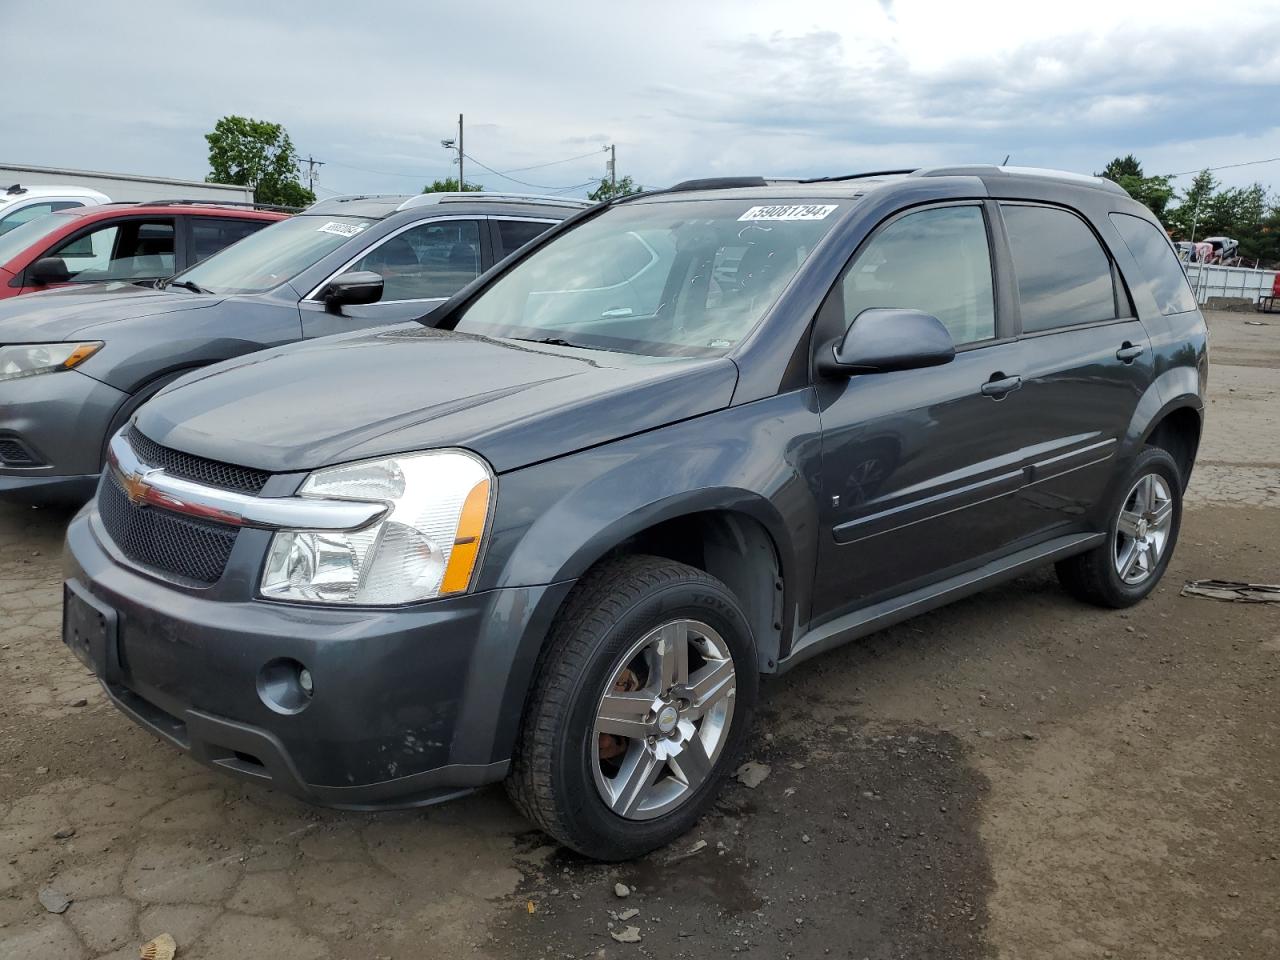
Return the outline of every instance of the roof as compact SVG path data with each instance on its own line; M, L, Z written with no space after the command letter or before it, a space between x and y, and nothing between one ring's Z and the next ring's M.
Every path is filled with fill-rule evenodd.
M90 198L99 203L109 202L107 195L95 189L79 185L57 185L37 184L25 185L18 182L7 186L0 186L0 205L16 201L26 201L37 198L46 197Z
M1127 195L1123 188L1110 180L1077 173L1049 169L987 165L954 165L917 168L907 168L811 178L728 177L684 181L666 189L635 195L637 199L647 197L673 198L672 195L692 193L729 198L759 197L766 188L770 197L785 198L842 197L853 198L878 187L912 178L935 177L970 177L980 179L1015 178L1074 187L1083 187Z
M328 198L317 202L302 212L309 215L344 215L380 219L404 210L425 207L464 205L488 208L496 206L535 208L559 208L567 213L592 206L592 202L573 198L524 194L468 191L427 193L411 195L353 195Z
M285 218L288 214L282 211L256 208L250 204L223 203L216 201L163 201L145 202L125 202L76 207L56 211L53 215L81 218L103 219L114 216L144 214L175 214L226 217L249 219L276 220Z

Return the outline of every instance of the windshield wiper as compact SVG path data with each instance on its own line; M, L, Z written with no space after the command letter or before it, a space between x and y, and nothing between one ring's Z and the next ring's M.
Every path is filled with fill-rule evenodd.
M203 288L191 281L187 280L171 280L164 285L164 289L175 287L185 289L198 294L209 294L213 292Z
M512 337L511 339L534 343L567 347L582 349L604 349L572 342L565 339L556 337L542 338L534 338Z

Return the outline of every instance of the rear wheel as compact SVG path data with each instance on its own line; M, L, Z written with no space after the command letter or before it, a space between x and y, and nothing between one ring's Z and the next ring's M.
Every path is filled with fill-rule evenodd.
M1147 446L1137 458L1113 512L1107 540L1089 552L1059 562L1056 567L1060 581L1077 598L1100 606L1122 608L1137 603L1154 589L1170 561L1180 527L1182 507L1182 482L1177 464L1164 449Z
M555 625L540 663L507 789L522 812L560 842L598 860L618 860L638 856L670 842L690 828L714 800L724 772L735 763L746 740L758 687L758 669L749 628L737 600L721 582L694 568L657 557L630 557L604 563L581 581Z

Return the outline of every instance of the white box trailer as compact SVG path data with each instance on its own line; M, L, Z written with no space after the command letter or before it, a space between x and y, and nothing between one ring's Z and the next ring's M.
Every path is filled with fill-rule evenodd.
M253 189L247 186L207 183L199 181L14 164L0 164L0 193L15 183L24 186L77 186L90 188L106 194L112 201L127 202L166 200L190 200L244 202L253 203Z

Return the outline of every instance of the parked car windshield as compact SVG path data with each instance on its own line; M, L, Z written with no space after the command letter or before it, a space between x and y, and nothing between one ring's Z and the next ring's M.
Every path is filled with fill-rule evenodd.
M47 213L35 219L23 223L0 235L0 264L6 263L60 228L66 226L69 221L65 215Z
M291 279L370 226L375 221L353 217L300 215L271 225L235 243L173 278L170 283L182 282L194 284L204 291L220 294L241 294L265 292Z
M458 331L533 341L563 341L569 345L657 356L706 356L726 353L751 331L838 217L843 204L823 201L787 202L718 199L641 201L617 205L552 241L517 264L467 308L454 328Z

